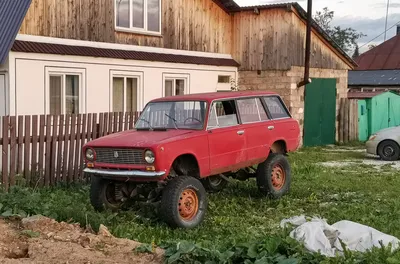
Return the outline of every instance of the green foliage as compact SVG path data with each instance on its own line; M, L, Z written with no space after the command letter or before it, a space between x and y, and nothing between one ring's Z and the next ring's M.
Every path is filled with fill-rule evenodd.
M133 253L152 253L156 244L166 249L168 263L308 263L312 264L363 263L400 263L400 253L384 249L377 249L364 253L346 252L346 256L329 259L317 254L310 254L298 243L289 238L285 230L280 229L279 224L282 219L302 214L310 216L320 216L327 219L331 223L346 219L368 225L393 236L400 237L400 197L398 193L400 185L400 173L389 166L382 167L379 171L372 166L358 164L341 167L324 167L319 163L333 161L362 161L364 154L358 151L349 151L350 147L346 146L342 152L338 147L328 148L304 148L288 156L292 167L292 184L290 194L279 201L268 200L257 193L255 179L244 182L234 181L223 192L209 195L209 208L204 223L197 228L190 230L174 230L165 225L155 214L155 208L151 205L136 205L131 211L116 213L108 212L96 213L90 205L87 186L34 189L18 187L11 188L9 193L0 192L0 215L21 217L39 214L54 218L59 221L76 222L85 227L89 225L96 231L100 224L105 224L116 237L132 239L146 244L138 248Z
M318 11L314 17L314 19L321 28L333 39L335 43L339 45L345 52L349 53L350 51L355 49L358 40L366 35L360 32L358 32L354 29L349 27L350 28L343 28L339 26L332 26L331 24L333 20L334 16L334 11L330 11L326 6L322 11Z

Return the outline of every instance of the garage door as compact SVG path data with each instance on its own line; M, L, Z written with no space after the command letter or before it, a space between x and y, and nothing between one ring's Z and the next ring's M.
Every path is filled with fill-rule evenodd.
M304 135L303 146L319 146L333 144L335 143L336 125L336 79L312 79L312 83L306 86L304 125Z

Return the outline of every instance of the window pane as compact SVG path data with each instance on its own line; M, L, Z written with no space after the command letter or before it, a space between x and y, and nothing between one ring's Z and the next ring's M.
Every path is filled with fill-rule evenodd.
M166 97L171 96L173 96L173 80L165 80L165 95Z
M160 30L160 4L159 6L160 1L158 0L148 0L148 30L151 31L159 32Z
M117 19L116 23L118 27L122 27L129 28L130 26L130 10L129 5L130 0L115 0L116 2L116 15L117 15L116 19Z
M62 76L50 76L50 114L53 115L58 115L62 114Z
M138 111L137 102L137 91L138 79L136 78L127 78L126 97L127 95L126 102L126 106L127 104L126 111L129 112L134 112Z
M234 101L224 101L220 102L216 102L217 118L218 126L221 127L227 127L231 126L238 125L238 120Z
M133 4L132 11L133 17L132 26L138 28L144 28L144 0L133 0Z
M269 120L269 119L263 105L262 104L261 99L257 99L258 111L259 109L260 116L262 121L265 121Z
M271 114L272 118L276 119L281 118L285 118L290 117L289 114L283 105L281 101L278 97L265 97L264 99L266 104L267 104L268 109Z
M175 95L184 95L185 89L185 80L179 79L178 80L177 78L176 83Z
M244 99L242 100L238 100L238 107L242 122L243 123L249 123L256 122L260 121L260 117L258 112L258 108L257 104L256 99Z
M66 95L65 102L66 114L79 114L79 76L75 75L66 75Z
M218 76L218 83L230 83L230 76Z
M120 77L114 77L113 80L113 112L125 112L123 111L124 93L124 78Z

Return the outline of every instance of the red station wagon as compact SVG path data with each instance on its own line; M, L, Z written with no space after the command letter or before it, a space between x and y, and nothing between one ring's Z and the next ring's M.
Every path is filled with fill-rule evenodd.
M273 199L278 199L289 191L291 180L291 173L286 154L297 149L300 141L300 132L298 122L294 120L278 94L267 92L247 92L224 92L167 97L154 100L148 103L138 120L133 130L113 134L87 143L83 149L86 167L83 172L91 175L90 201L97 211L110 210L119 210L130 201L141 201L159 203L160 218L173 227L192 228L200 224L204 219L207 207L206 191L213 192L221 191L231 179L246 180L255 177L260 192Z

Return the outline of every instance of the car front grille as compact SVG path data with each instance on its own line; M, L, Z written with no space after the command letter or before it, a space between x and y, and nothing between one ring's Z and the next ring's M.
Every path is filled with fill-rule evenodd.
M95 148L96 156L96 161L100 163L111 164L135 165L141 165L145 164L144 157L143 158L144 152L143 150L135 149L128 149L106 148Z

